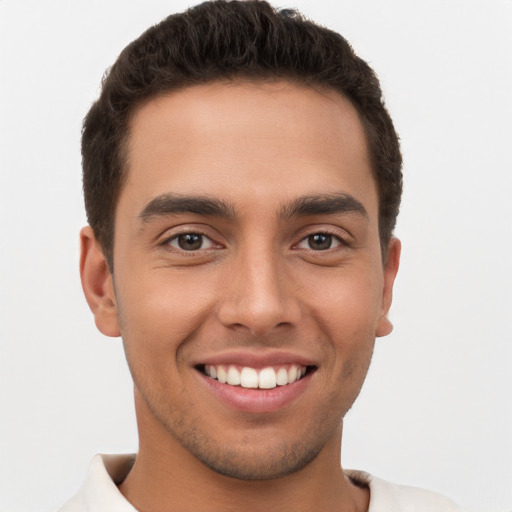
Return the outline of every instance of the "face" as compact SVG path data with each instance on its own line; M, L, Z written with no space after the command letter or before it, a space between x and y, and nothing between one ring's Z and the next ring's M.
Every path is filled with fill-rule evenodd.
M272 478L296 471L340 443L342 419L358 395L369 365L376 336L387 334L391 327L386 318L399 257L399 242L392 240L387 260L383 265L378 234L378 198L362 125L351 103L334 91L319 91L287 83L256 84L240 83L196 86L149 101L134 114L129 138L128 175L116 211L113 278L103 269L102 279L87 269L96 245L86 242L82 264L83 283L100 330L111 335L122 334L126 355L134 379L141 446L155 443L180 446L187 454L219 473L243 479Z

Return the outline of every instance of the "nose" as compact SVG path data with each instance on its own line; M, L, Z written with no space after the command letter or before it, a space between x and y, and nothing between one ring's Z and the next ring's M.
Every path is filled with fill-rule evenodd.
M221 302L218 307L218 319L224 326L247 331L256 336L264 336L269 334L277 328L296 325L300 319L301 313L300 302L296 293L297 286L285 265L278 255L269 250L248 251L238 256L235 261L230 263Z

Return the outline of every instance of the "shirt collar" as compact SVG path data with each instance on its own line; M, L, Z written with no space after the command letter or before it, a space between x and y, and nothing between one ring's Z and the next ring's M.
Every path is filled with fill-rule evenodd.
M135 508L126 500L117 487L125 478L133 465L135 459L135 455L112 455L98 454L91 461L86 479L78 493L59 510L59 512L96 512L99 510L107 510L110 512L137 512Z

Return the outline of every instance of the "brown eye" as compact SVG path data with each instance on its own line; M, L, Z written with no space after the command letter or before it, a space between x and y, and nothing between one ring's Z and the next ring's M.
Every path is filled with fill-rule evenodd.
M201 249L205 249L209 248L213 246L213 242L207 237L201 234L197 233L185 233L176 236L169 241L169 243L172 247L186 251L196 251Z
M297 248L302 249L307 249L317 251L324 251L338 247L344 245L344 241L340 237L327 233L315 233L308 236L301 240L297 246Z
M331 248L333 239L332 235L321 233L310 235L307 239L309 248L316 250L326 250Z

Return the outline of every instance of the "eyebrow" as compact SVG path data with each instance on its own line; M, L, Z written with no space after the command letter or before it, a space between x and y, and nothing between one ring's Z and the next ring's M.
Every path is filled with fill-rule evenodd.
M173 194L163 194L154 198L143 208L138 217L141 221L145 223L156 217L160 217L175 214L190 213L205 216L211 216L230 219L235 216L234 208L230 205L221 200L212 198L205 196L192 196Z
M223 218L229 220L233 219L236 215L235 208L230 204L218 199L205 196L192 196L168 193L157 196L153 199L143 208L138 217L144 223L148 222L154 218L163 217L169 215L186 213ZM368 219L368 214L363 204L350 194L339 193L335 194L310 195L299 197L283 207L280 212L280 217L288 220L294 217L347 213L354 213Z
M335 194L302 196L284 207L281 212L281 216L287 220L293 217L332 214L339 214L354 213L368 219L368 213L363 204L350 194L340 193Z

